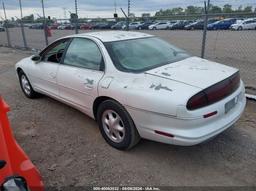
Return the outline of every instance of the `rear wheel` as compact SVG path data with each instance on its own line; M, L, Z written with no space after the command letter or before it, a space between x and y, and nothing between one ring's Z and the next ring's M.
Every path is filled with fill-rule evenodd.
M97 112L97 119L101 133L104 138L108 144L117 149L124 150L130 149L138 143L140 139L140 137L134 124L132 119L129 114L122 105L121 105L117 102L113 100L107 100L100 104L100 105Z
M38 97L39 94L33 90L33 89L27 77L23 71L19 71L19 73L18 74L21 88L26 97L31 98L31 99L34 98Z

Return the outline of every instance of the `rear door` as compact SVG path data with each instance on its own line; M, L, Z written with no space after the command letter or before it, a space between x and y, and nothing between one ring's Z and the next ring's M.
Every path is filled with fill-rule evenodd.
M57 78L60 94L60 98L69 103L89 114L92 110L93 102L98 94L98 84L104 74L104 60L101 51L96 42L90 39L86 38L73 38L60 65L58 72Z

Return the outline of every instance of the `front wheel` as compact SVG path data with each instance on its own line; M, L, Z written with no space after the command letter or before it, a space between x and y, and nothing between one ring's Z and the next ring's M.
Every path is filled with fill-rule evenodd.
M132 119L129 114L122 105L121 105L117 102L113 100L107 100L100 104L97 114L97 119L101 133L106 142L113 147L120 150L126 150L131 148L136 145L139 141L140 137L134 124Z
M27 77L23 71L20 71L18 74L21 88L26 97L31 98L31 99L34 98L38 97L39 94L33 90L33 89Z

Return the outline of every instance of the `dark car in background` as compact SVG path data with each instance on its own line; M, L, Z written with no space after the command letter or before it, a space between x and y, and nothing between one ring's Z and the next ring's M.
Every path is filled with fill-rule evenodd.
M204 21L202 20L198 21L197 21L189 24L184 27L184 29L189 30L199 29L203 29L204 23Z
M114 22L110 22L98 23L93 26L92 25L92 29L111 29L112 26L116 24L116 22L112 21Z
M80 29L83 30L91 30L93 28L93 24L89 23L84 23L80 25Z
M155 23L156 22L151 21L147 21L145 22L140 24L137 28L139 30L147 30L149 26Z
M200 30L204 29L204 20L202 20L192 23L189 24L184 27L184 29L189 30L200 29ZM209 19L207 23L207 25L212 24L210 23L214 23L218 21L218 19Z
M0 32L4 32L5 30L5 28L1 26L0 27Z
M35 24L31 24L33 25L29 26L29 29L43 29L44 28L43 24L39 23Z
M187 20L180 20L182 21L178 21L174 24L169 27L170 30L184 29L185 26L190 24L194 22L195 21Z
M51 29L55 30L58 29L59 24L58 23L54 23L50 25L50 29Z
M236 23L237 19L233 18L228 18L230 19L226 19L212 23L208 24L207 27L208 30L218 30L220 29L225 30L230 29L231 25Z
M117 30L121 30L122 28L126 23L125 21L121 21L117 23L112 26L111 29Z

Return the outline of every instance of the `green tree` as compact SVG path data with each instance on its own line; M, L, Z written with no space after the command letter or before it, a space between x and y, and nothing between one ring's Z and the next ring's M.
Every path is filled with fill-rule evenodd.
M184 8L179 7L171 9L171 13L174 15L178 15L183 14L184 10L182 9Z
M209 12L212 13L222 13L222 8L221 7L212 5L211 7L210 5Z
M185 11L186 14L197 14L202 13L203 9L202 7L192 6L193 5L189 6L188 6Z
M35 22L34 21L34 16L32 13L31 15L25 16L22 18L23 21L29 23Z
M223 13L230 13L234 10L232 10L232 5L228 4L225 4L223 7Z
M243 6L241 4L236 11L237 12L243 12Z
M246 7L245 7L243 11L247 13L251 13L252 11L252 6L248 6Z

